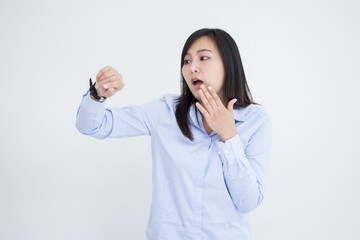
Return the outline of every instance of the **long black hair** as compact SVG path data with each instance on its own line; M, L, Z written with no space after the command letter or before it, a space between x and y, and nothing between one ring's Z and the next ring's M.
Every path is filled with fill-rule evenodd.
M236 98L237 100L234 105L234 109L238 109L242 107L245 107L251 104L258 104L254 102L247 83L239 51L235 41L230 35L223 30L219 29L214 29L205 28L198 30L191 34L185 43L181 56L181 69L184 64L184 58L188 50L194 42L199 38L205 36L209 37L217 47L223 62L225 74L224 84L222 90L224 94L224 99L226 106L231 99ZM194 139L190 129L190 125L188 116L191 105L195 103L197 100L191 92L181 72L181 95L176 100L176 109L175 113L178 125L183 134L192 141Z

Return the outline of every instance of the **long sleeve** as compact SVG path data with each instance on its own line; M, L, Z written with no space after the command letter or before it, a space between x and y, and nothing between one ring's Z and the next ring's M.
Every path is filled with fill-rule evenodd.
M101 103L94 101L90 96L89 91L84 94L76 116L76 128L82 133L100 139L110 137L130 137L142 135L151 135L151 131L154 123L153 115L157 113L156 108L160 105L157 105L158 99L144 105L134 106L128 106L120 108L118 107L105 108L105 102Z
M242 212L247 213L255 209L263 200L267 175L271 152L272 138L272 124L269 116L266 113L262 118L262 122L255 132L251 136L245 149L242 144L239 135L237 135L226 141L217 143L218 150L223 163L223 170L225 181L233 202L238 209Z

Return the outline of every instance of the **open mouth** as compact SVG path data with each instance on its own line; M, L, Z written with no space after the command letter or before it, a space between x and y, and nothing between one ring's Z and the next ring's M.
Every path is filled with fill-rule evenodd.
M195 86L199 86L204 82L202 80L198 79L192 79L192 84Z

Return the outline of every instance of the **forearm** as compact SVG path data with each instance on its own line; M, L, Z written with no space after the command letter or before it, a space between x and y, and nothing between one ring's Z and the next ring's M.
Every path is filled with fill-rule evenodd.
M223 167L225 181L233 202L236 207L242 212L246 213L250 212L260 205L263 198L263 194L255 173L253 172L251 168L248 168L238 161L233 163L229 163L225 161Z
M258 163L255 165L251 165L245 153L238 134L232 138L228 139L225 143L218 143L218 148L223 164L223 172L225 180L229 193L234 204L240 211L246 213L251 211L261 204L263 198L264 184L266 177L265 166L269 160L269 151L266 151L258 155L257 158L253 158L252 161Z

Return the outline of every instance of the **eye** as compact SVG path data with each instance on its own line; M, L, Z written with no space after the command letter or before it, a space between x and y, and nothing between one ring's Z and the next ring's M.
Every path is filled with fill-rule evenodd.
M185 65L190 63L190 60L184 60L183 63Z
M205 60L209 59L209 57L205 56L200 57L201 60Z

